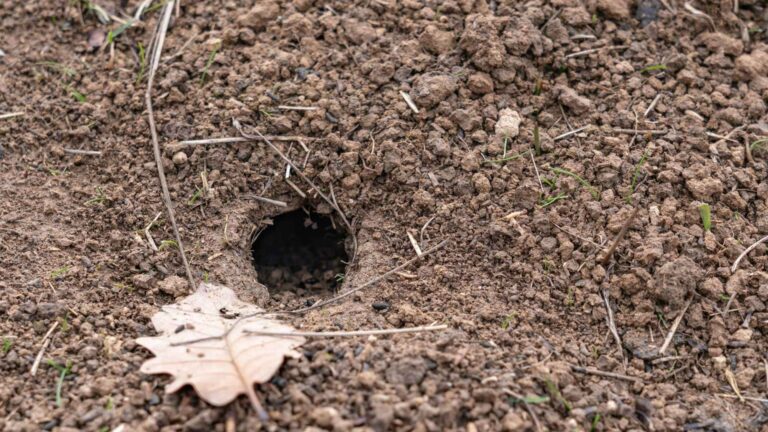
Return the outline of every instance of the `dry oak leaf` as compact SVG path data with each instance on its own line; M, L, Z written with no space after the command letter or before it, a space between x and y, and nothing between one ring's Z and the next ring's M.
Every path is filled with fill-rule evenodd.
M267 336L246 334L250 331L292 332L295 328L263 315L264 310L254 305L240 301L230 288L201 282L195 293L174 304L165 306L151 318L159 336L138 338L136 342L150 351L156 356L142 364L141 372L149 374L171 374L175 379L166 386L166 393L173 393L187 384L191 385L202 399L215 406L226 405L241 394L247 394L252 404L261 417L266 417L254 389L254 384L268 382L281 366L286 356L296 357L300 354L293 349L305 342L301 336Z

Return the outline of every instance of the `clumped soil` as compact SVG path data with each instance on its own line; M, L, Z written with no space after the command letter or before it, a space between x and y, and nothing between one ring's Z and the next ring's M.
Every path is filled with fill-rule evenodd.
M165 395L167 377L142 375L138 368L149 355L133 339L154 333L149 319L157 308L189 293L169 222L163 215L147 230L159 248L153 250L144 230L163 209L145 113L146 64L143 60L159 10L149 11L142 23L115 36L114 50L95 48L117 24L104 24L74 2L0 2L0 113L24 111L25 116L0 120L0 375L0 427L5 431L142 430L449 430L761 430L768 419L765 366L768 320L768 253L759 245L733 273L729 266L746 247L768 232L768 170L766 146L750 145L768 134L768 10L761 0L741 0L736 14L731 0L689 2L712 19L688 12L681 1L627 0L402 0L184 1L170 27L153 97L168 182L195 279L231 286L241 298L277 311L302 305L306 300L290 290L272 299L250 261L250 241L281 209L252 197L258 195L332 216L333 210L294 176L307 201L284 181L285 164L259 142L179 147L180 140L237 136L232 120L269 135L298 137L278 144L322 190L333 195L351 222L359 245L338 289L343 292L414 256L407 232L425 249L447 239L449 245L374 287L291 322L308 330L355 330L446 323L449 331L392 337L313 340L268 383L257 388L271 419L262 426L245 399L219 409L200 401L191 389ZM606 266L601 256L635 209L639 211ZM119 16L134 12L137 0L95 2ZM47 330L57 324L36 377L29 373ZM664 354L659 351L676 317L689 306ZM62 380L60 405L55 395L60 373L48 360L72 367ZM612 310L621 348L608 330L605 296ZM631 380L580 373L573 366L630 376ZM711 230L703 229L700 207L711 207ZM100 150L100 156L70 154L65 149ZM401 93L409 94L419 111L411 110ZM317 107L307 112L278 106Z

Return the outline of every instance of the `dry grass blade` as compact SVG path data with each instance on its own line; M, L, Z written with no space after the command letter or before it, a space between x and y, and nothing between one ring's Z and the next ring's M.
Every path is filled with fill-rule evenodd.
M30 375L35 376L43 357L44 353L46 349L50 343L50 338L53 332L59 325L59 321L55 321L49 329L43 338L43 343L41 348L36 357L30 370Z
M10 112L12 113L0 114L0 120L13 118L16 117L22 116L26 113L22 112Z
M693 298L691 298L685 305L682 310L676 318L665 339L662 346L659 351L659 355L663 355L666 350L669 346L687 310L692 302Z
M751 245L738 256L731 268L731 272L734 273L738 268L740 262L745 256L759 245L767 241L768 241L768 236L765 236L757 241Z
M333 331L321 332L299 331L267 331L259 330L253 331L244 329L243 333L251 335L262 336L275 336L298 337L343 337L387 335L409 333L416 333L448 329L448 325L430 325L429 326L409 327L405 328L351 331Z
M709 15L699 10L694 7L688 2L684 3L684 8L693 15L698 17L702 17L708 21L712 28L712 30L716 30L716 26L713 18Z
M735 375L729 367L726 367L724 372L726 379L736 395L743 403L744 398L741 394Z
M156 29L154 38L155 42L153 48L147 87L145 98L147 109L155 160L162 191L162 195L173 229L175 238L190 285L190 289L194 289L195 285L194 279L188 262L180 236L170 195L164 171L152 105L151 97L155 74L157 70L174 4L174 0L170 0L164 7L161 19Z
M622 341L616 327L613 311L610 304L608 291L604 289L602 295L607 312L607 316L606 318L609 329L617 345L622 362L626 368L627 361L624 352Z
M622 374L610 372L602 371L597 369L581 367L572 365L571 368L574 372L590 375L600 376L634 382L637 381L642 381L640 378Z
M448 241L446 239L437 245L423 251L421 255L413 258L403 263L357 287L325 301L318 302L311 306L291 311L294 314L300 314L334 303L359 291L375 284L383 280L422 258L439 249L446 245Z
M260 314L263 310L254 305L240 301L232 290L223 286L201 283L197 291L171 307L166 306L152 317L152 322L160 336L139 338L136 342L150 351L156 356L142 364L141 372L151 374L171 374L175 379L166 386L166 392L173 393L189 383L203 399L216 406L226 405L241 394L246 394L257 413L265 421L267 416L254 390L254 384L268 382L281 366L285 357L299 355L294 349L305 341L302 337L295 335L290 337L261 335L244 337L245 332L294 332L292 327ZM209 340L202 344L191 345L183 342L206 336L212 333L223 333L224 337ZM240 320L239 316L250 316Z
M91 150L73 149L65 148L64 151L65 153L77 155L102 156L102 152L100 151Z
M639 211L639 207L636 207L632 212L621 228L620 232L617 235L603 257L600 261L601 265L606 265L612 256L616 249L619 243L625 235Z
M418 107L417 107L409 94L403 91L399 91L401 96L405 101L408 106L414 113L419 114L419 110Z

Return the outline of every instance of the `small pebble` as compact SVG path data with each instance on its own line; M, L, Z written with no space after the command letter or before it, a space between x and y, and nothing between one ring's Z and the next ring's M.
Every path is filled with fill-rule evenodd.
M385 301L377 301L372 304L373 309L377 311L383 311L389 308L390 306L389 302Z
M182 152L176 152L178 153L174 154L172 159L175 165L182 165L186 163L188 159L186 153Z

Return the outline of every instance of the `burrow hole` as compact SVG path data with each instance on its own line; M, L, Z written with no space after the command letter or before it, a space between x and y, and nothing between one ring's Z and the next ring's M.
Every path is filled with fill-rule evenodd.
M327 216L302 208L275 216L272 225L268 226L257 234L252 244L252 257L258 280L268 288L271 297L276 300L289 292L309 300L314 297L321 297L332 294L343 280L348 257L345 247L346 233Z

